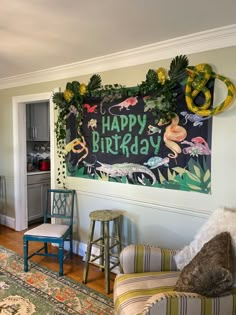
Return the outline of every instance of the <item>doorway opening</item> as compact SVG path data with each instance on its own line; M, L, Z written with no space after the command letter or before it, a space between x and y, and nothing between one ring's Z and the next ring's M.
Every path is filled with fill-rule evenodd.
M54 106L52 100L52 96L53 92L45 92L47 93L42 93L13 97L12 101L13 107L13 150L14 172L14 197L15 219L15 230L20 231L24 230L28 228L28 220L27 197L27 172L26 127L26 103L42 102L49 101L50 123L50 129L51 173L51 187L54 187L54 165L53 161L54 153Z

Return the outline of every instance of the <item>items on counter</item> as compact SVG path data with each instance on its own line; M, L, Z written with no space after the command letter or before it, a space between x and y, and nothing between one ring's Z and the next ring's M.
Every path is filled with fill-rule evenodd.
M38 170L41 171L46 171L50 170L50 154L45 152L41 153L37 152L39 153L28 153L27 156L27 172L30 172Z
M41 171L46 171L50 170L50 159L42 159L38 161L38 169Z

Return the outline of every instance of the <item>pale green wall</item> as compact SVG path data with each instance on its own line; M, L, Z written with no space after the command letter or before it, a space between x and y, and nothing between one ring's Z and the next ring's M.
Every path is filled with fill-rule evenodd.
M86 179L68 178L67 182L69 186L77 189L79 201L79 237L84 243L87 239L89 222L88 215L91 210L98 207L121 210L125 216L123 226L128 239L124 242L135 241L146 241L155 244L157 237L161 243L168 243L167 237L170 232L174 236L176 246L183 244L191 238L196 230L205 219L201 213L209 213L217 207L226 205L236 208L235 187L236 169L235 165L236 157L235 141L236 127L236 108L235 104L227 111L213 119L212 168L212 195L205 195L191 192L173 191L148 187L110 183L103 183ZM91 75L37 84L15 88L0 90L0 108L1 112L0 119L0 174L6 176L7 182L8 202L7 215L14 218L13 195L13 170L12 97L17 96L51 91L56 87L65 88L66 82L74 80L87 83ZM208 63L212 65L214 71L230 78L236 83L236 65L235 61L236 47L226 48L188 55L191 66L200 63ZM170 59L142 65L114 70L101 73L103 84L119 83L128 86L133 86L143 81L149 68L157 69L160 65L169 70ZM216 100L223 100L225 89L220 84Z

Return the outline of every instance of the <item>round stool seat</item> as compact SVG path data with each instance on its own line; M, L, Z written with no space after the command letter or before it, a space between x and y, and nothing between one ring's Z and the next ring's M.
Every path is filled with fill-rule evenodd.
M117 211L109 210L98 210L91 212L89 215L90 219L94 221L101 221L105 222L107 221L111 221L120 217L120 215Z

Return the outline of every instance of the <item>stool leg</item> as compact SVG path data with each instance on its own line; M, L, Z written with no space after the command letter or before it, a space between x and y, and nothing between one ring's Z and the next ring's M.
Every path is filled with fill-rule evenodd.
M118 254L117 252L118 256L119 265L120 273L122 273L123 272L121 267L120 262L119 256L121 252L122 248L121 243L121 238L120 223L120 218L119 218L115 220L115 224L116 232L118 243Z
M83 283L87 284L88 271L89 267L89 263L91 255L92 244L94 232L95 225L95 221L91 220L90 225L90 231L89 238L87 246L87 251L86 255L84 271L83 276Z
M99 262L101 266L104 266L104 240L105 236L104 231L104 222L101 221L101 228L100 233L102 240L101 238L100 245L101 245L100 250L101 251L100 254L102 255L100 259L100 262ZM100 271L104 271L104 268L100 268Z
M110 253L109 236L109 221L105 221L104 224L104 239L105 263L105 286L106 294L109 294L110 292Z

